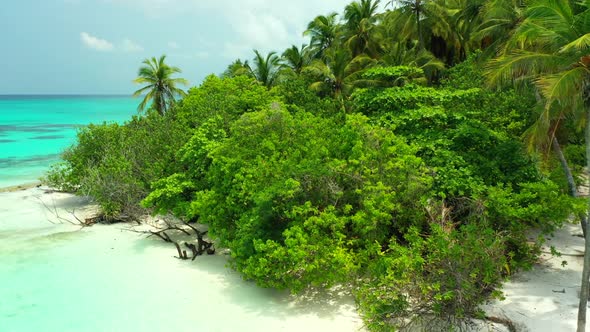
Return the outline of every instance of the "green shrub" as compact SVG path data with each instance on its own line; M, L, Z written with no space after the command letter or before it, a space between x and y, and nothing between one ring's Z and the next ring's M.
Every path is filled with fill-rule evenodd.
M45 177L48 184L59 189L73 191L81 195L91 196L101 206L107 217L115 217L120 214L130 215L139 213L139 203L149 192L151 183L177 170L174 160L176 151L186 139L187 131L183 130L179 122L173 120L173 112L162 117L154 112L148 112L147 116L137 116L123 125L113 124L90 125L79 130L77 137L77 143L65 151L62 156L63 161L52 168Z
M357 296L362 314L369 329L377 331L388 331L415 326L421 330L446 331L467 323L474 317L482 317L483 313L478 307L491 297L501 297L501 293L497 290L504 276L508 272L505 247L503 237L484 224L477 225L473 224L454 229L453 223L432 224L429 227L429 234L425 234L417 228L412 227L402 240L392 239L387 251L379 253L380 257L374 261L370 268L370 275L360 281Z
M335 125L332 121L306 113L291 114L282 110L267 110L243 115L231 128L232 135L209 153L212 163L207 174L209 188L198 193L193 204L193 213L210 226L211 233L231 249L234 266L248 278L252 278L262 285L290 289L296 291L308 285L325 285L346 281L359 264L356 257L376 242L383 243L394 233L408 227L423 214L420 197L428 189L429 181L424 175L421 159L414 157L415 151L385 129L369 125L366 118L359 116L349 116L344 124Z

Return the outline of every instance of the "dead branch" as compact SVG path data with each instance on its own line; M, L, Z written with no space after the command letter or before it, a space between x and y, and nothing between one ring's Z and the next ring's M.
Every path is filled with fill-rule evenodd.
M75 208L71 211L69 211L65 210L72 215L78 222L74 222L67 218L63 217L59 214L59 212L55 203L55 200L52 198L53 203L52 208L47 205L45 201L38 196L36 196L39 202L43 205L45 209L54 215L57 219L61 221L61 225L65 222L83 228L92 225L90 224L82 221L77 217L75 213ZM49 219L47 219L50 223L54 224L58 224L57 223L52 221Z
M185 222L182 222L182 225L172 223L166 220L162 220L165 226L164 228L153 230L137 230L130 228L125 230L132 232L147 235L147 237L156 236L168 243L173 243L177 249L178 255L173 257L185 260L189 259L188 256L187 251L181 249L181 243L172 239L168 233L171 231L178 231L186 235L191 236L191 232L181 226L186 226L191 229L196 237L196 244L184 242L184 246L189 249L192 254L191 260L195 260L197 256L201 256L205 253L212 255L216 252L212 242L207 241L204 237L209 231L201 231Z

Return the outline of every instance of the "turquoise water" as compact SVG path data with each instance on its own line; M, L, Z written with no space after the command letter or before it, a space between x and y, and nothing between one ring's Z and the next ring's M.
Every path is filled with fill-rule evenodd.
M356 313L353 298L338 292L306 294L300 297L289 296L288 292L259 288L253 283L244 281L238 274L226 267L227 260L225 255L203 256L193 261L181 261L173 257L176 253L174 246L154 238L147 238L125 230L131 225L94 226L85 230L62 222L40 204L41 200L58 211L61 217L69 217L72 209L80 216L84 208L83 199L60 193L47 194L41 189L33 188L28 190L10 193L0 193L0 332L7 332L197 332L261 332L271 331L294 332L302 331L311 332L359 332L362 322Z
M98 123L115 121L122 122L130 118L136 111L139 100L128 96L0 96L0 188L35 181L48 169L49 165L58 160L60 153L74 142L77 128L90 123Z

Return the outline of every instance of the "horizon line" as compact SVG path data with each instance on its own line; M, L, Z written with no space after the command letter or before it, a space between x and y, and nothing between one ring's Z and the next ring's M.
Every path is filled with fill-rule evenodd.
M133 96L133 93L0 93L0 96Z

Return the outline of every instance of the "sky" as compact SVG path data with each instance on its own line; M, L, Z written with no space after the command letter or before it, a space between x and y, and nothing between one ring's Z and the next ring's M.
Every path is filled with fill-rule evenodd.
M351 0L85 0L3 0L0 11L0 94L130 94L140 87L132 82L142 61L153 56L167 55L167 63L182 68L182 76L190 81L190 86L198 85L208 74L221 74L234 59L252 59L254 48L265 53L271 51L281 52L292 45L300 45L308 40L302 34L308 23L316 16L336 12L340 14Z

